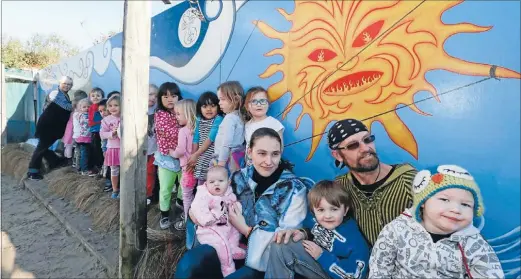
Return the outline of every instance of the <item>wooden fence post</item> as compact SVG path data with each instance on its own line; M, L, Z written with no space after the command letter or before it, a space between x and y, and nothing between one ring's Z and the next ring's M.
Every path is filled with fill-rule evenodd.
M2 62L1 67L2 67L1 78L1 95L0 93L1 109L0 113L1 115L1 145L4 146L7 142L7 115L6 108L7 98L6 85L5 66Z
M125 0L124 7L122 64L121 76L122 80L122 94L121 151L120 220L120 245L119 278L134 278L135 268L146 245L146 164L147 160L146 151L146 142L148 97L150 42L151 20L150 16L151 8L149 1L135 1Z

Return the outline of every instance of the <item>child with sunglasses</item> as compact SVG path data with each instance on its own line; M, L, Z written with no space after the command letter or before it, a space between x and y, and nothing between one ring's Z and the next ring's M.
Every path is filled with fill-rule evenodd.
M269 102L266 89L260 87L252 87L247 92L244 106L245 114L244 116L246 121L245 128L245 140L247 145L249 144L252 134L258 129L264 127L270 128L274 130L279 134L281 139L283 139L284 126L276 119L267 115L269 107ZM251 166L251 160L246 153L245 157L246 165ZM284 146L282 142L280 146Z

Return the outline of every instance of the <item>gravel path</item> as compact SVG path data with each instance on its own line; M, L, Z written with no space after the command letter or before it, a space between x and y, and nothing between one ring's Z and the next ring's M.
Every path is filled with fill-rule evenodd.
M92 255L87 252L76 238L68 234L59 221L25 189L20 188L14 178L1 174L1 209L2 255L2 278L106 278L107 276L103 268Z

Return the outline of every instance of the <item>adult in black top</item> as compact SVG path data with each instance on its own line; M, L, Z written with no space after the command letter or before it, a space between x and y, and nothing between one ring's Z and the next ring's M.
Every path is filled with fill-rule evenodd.
M44 177L40 173L41 164L43 158L48 151L48 148L57 140L63 137L70 115L73 109L68 92L72 88L73 82L72 78L64 75L60 80L60 82L58 90L52 91L48 97L49 102L40 116L37 122L35 136L39 141L32 155L29 165L27 175L29 179L36 180L40 180Z

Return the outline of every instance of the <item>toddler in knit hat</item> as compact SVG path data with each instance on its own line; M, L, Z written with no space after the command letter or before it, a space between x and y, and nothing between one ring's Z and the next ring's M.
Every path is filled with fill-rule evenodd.
M369 267L370 273L368 278L504 278L504 274L498 258L492 248L484 239L477 228L473 226L473 218L482 216L484 212L484 206L479 187L472 176L467 170L455 165L441 165L436 168L424 170L417 173L413 182L413 206L383 228L373 248Z

